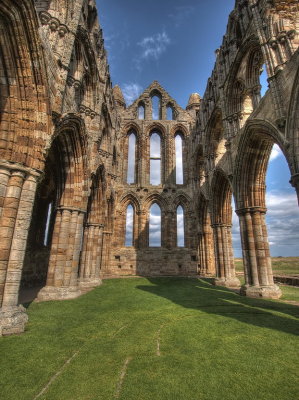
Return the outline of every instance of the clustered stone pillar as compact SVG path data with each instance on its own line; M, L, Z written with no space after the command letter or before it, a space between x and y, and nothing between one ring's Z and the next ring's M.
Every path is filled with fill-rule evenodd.
M235 274L234 257L233 253L232 242L231 225L221 223L212 225L214 234L215 253L216 269L216 274L215 285L224 286L234 288L240 287L240 282Z
M85 228L84 231L83 247L81 259L80 272L80 287L83 291L85 287L86 288L90 288L98 286L103 282L100 278L100 272L102 257L103 247L103 231L104 225L95 223L88 223Z
M56 216L53 234L47 281L46 286L38 293L38 300L42 301L51 300L68 299L78 297L81 293L78 284L78 272L80 252L82 247L83 225L85 211L77 208L65 206L59 206L56 211Z
M199 235L199 258L200 272L199 270L200 275L207 276L214 275L215 271L215 264L214 259L212 231L208 224L203 225L203 231Z
M281 295L281 291L278 286L274 284L271 261L266 224L265 219L266 209L259 207L248 208L240 209L236 211L239 217L242 245L243 259L245 274L245 284L241 289L241 293L247 296L252 297L279 298Z
M15 333L20 333L24 331L25 324L28 319L24 308L18 305L19 290L26 247L29 228L37 185L38 172L15 165L0 165L0 236L1 240L0 245L0 336Z

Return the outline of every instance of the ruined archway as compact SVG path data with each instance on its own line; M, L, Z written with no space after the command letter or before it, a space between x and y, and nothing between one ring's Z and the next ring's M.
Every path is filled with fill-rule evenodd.
M234 255L233 253L231 228L232 224L232 206L231 208L232 190L231 184L225 173L221 169L216 169L214 173L211 188L213 195L211 203L211 217L214 239L216 274L215 284L230 287L239 287L240 283L235 274Z
M280 297L281 293L280 289L274 284L266 223L265 221L266 207L265 197L266 187L265 183L266 173L271 152L274 143L279 145L289 163L289 156L286 148L284 139L277 129L268 122L255 120L248 123L240 142L236 166L234 184L236 195L236 211L239 217L245 277L245 284L242 289L243 293L249 296L256 297L269 297L276 298Z

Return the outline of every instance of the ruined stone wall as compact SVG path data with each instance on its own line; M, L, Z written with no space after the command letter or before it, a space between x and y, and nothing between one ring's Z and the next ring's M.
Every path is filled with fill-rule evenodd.
M265 175L272 146L276 142L285 154L291 173L291 182L299 195L299 53L299 6L296 0L238 0L230 16L222 44L216 51L216 61L202 101L197 94L191 95L186 110L182 109L155 80L128 109L118 87L112 88L102 34L94 0L1 0L0 5L0 319L0 335L22 332L27 319L25 311L18 303L20 283L45 285L38 295L39 300L74 298L100 284L102 275L142 275L211 275L216 271L215 283L238 288L240 284L235 275L231 231L232 217L231 200L234 195L240 226L246 280L241 293L255 297L279 297L281 293L273 280L265 217ZM150 138L154 131L160 135L162 145L161 162L161 184L150 185ZM162 241L159 247L149 247L149 209L155 202L161 209ZM184 180L181 185L175 182L174 140L177 133L183 138ZM135 133L137 142L134 183L127 184L128 152L128 138L131 132ZM134 208L133 244L125 247L125 223L128 204ZM177 246L176 215L178 205L184 209L185 247ZM262 67L267 69L269 88L261 99L259 78ZM158 115L154 119L151 100L155 94L161 99ZM139 106L144 107L144 119L138 116ZM167 108L171 108L173 117L167 120Z
M119 179L116 187L115 228L112 236L110 258L103 273L107 275L124 275L133 274L150 276L155 275L195 275L198 270L198 261L196 243L194 232L196 227L194 206L191 198L192 192L188 159L190 155L189 142L190 133L195 120L193 115L180 107L155 80L132 105L126 108L120 97L119 113L121 117L121 123L118 138L122 155L119 165ZM150 183L150 137L153 132L159 133L161 140L161 183L156 185ZM161 210L161 247L151 247L149 243L149 209L154 202L158 204ZM183 142L184 179L182 184L176 184L176 176L175 137L178 133L182 136ZM129 157L128 150L129 136L132 132L136 138L136 148L135 179L133 183L127 183L128 161ZM134 234L132 246L125 246L126 214L128 205L132 205L134 210ZM184 210L184 220L185 242L184 247L177 247L177 230L176 211L180 204ZM160 98L160 115L153 119L152 99L154 95ZM172 119L167 120L167 107L171 107ZM140 117L138 113L140 106L144 107L144 116Z
M235 197L236 211L239 216L246 283L242 290L248 295L277 297L280 293L273 281L270 255L265 220L266 207L265 202L265 176L270 153L274 142L279 145L287 159L292 177L291 182L298 194L298 149L297 145L298 123L294 111L296 107L298 112L298 39L299 7L297 1L236 1L235 9L231 12L222 44L216 51L216 62L203 97L193 137L195 168L194 179L198 179L198 170L201 171L200 186L193 198L198 198L204 209L208 204L206 214L210 215L213 237L215 258L217 277L216 282L229 286L237 285L232 259L231 226L232 221L231 198ZM269 87L267 93L261 98L260 74L264 67L267 71Z

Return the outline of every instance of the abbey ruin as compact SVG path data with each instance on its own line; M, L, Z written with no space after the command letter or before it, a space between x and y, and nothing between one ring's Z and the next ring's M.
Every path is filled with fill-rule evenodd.
M290 168L291 182L299 198L299 5L297 0L237 0L228 20L227 28L203 97L192 93L186 109L182 109L158 82L154 81L134 103L127 107L120 88L111 84L104 43L94 0L0 0L0 327L0 336L22 332L27 321L25 309L18 303L20 287L41 285L37 300L71 299L101 284L102 277L129 275L157 276L162 275L215 276L215 284L235 288L241 285L235 274L231 229L232 221L231 199L234 195L240 226L245 278L241 293L250 297L280 298L280 288L274 284L265 219L265 175L272 147L275 142L282 150ZM160 239L153 245L149 232L150 210L154 205L160 220ZM263 64L267 71L269 88L261 99L259 78ZM177 177L176 152L182 152L182 178ZM183 222L184 239L178 243L178 214ZM153 97L158 99L157 115L153 115ZM131 233L126 235L129 217L131 221Z

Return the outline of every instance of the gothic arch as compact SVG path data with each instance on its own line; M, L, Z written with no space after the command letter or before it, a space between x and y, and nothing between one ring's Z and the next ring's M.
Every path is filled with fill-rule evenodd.
M236 205L237 209L249 207L260 207L265 208L265 182L266 172L271 151L274 143L278 144L283 152L290 167L292 166L284 137L270 122L263 120L249 120L246 125L245 130L241 137L238 148L234 171L234 185L236 200Z
M150 194L148 197L147 196L143 202L142 207L143 210L146 211L150 208L151 204L156 203L160 206L162 214L164 212L170 211L169 210L169 202L158 192Z
M139 200L137 196L132 192L128 193L126 193L119 201L119 210L123 212L129 204L132 204L134 206L136 214L137 212L138 214L141 210L141 205Z
M209 165L209 169L213 169L219 163L226 151L225 145L225 141L224 132L225 134L223 123L223 118L221 109L217 107L214 109L209 121L206 131L205 138L205 154L208 158Z
M173 200L171 206L171 211L175 211L180 204L183 208L185 213L187 213L193 211L192 207L192 203L190 198L187 194L179 193Z
M1 82L0 87L1 91L0 108L0 158L7 161L17 162L37 170L42 170L44 166L44 148L50 126L49 109L49 102L47 94L46 72L43 53L38 36L38 25L35 12L31 1L25 0L21 2L4 0L0 4L0 64Z

